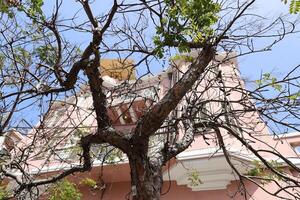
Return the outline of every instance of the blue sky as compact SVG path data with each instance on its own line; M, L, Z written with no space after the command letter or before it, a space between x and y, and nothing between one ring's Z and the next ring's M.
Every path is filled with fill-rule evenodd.
M279 76L287 72L294 67L300 63L300 58L299 54L300 46L300 34L296 34L287 37L282 41L275 46L273 48L271 51L261 53L253 54L246 56L238 58L239 66L243 77L247 78L247 80L254 80L259 79L260 75L265 72L272 72L275 76ZM265 16L269 18L273 18L281 14L288 14L288 6L283 4L280 0L258 0L255 5L255 13ZM67 39L78 44L83 48L87 45L91 38L91 35L86 33L76 33L72 32L72 34L66 34ZM66 18L73 16L74 12L81 8L81 4L68 1L64 4L63 3L62 9L64 13L60 15ZM101 13L104 9L109 10L111 1L96 1L96 6L91 7L95 13ZM44 10L48 12L52 11L52 7L49 6L49 2L50 2L52 5L53 1L45 1ZM82 21L85 17L84 11L78 12L78 19L76 20ZM156 68L154 71L159 71L162 67L157 67L158 65L154 63ZM293 18L297 17L297 15L289 16L289 18Z
M295 34L287 37L276 45L275 45L271 51L255 54L239 58L239 63L241 72L243 76L254 80L260 77L261 72L272 72L275 76L279 76L283 73L288 71L294 67L300 64L300 58L299 54L300 50L300 34ZM273 18L281 14L288 14L288 5L284 5L280 0L259 0L256 4L256 12L270 18ZM287 18L295 18L299 16L295 15L291 15Z
M258 79L262 73L267 72L272 72L276 76L277 76L300 64L300 56L298 56L300 48L300 34L296 34L287 37L282 41L273 47L271 51L261 53L253 54L239 58L239 64L242 76L248 79L253 80ZM276 17L280 15L288 14L288 5L284 5L280 0L257 0L254 5L254 12L261 15L271 19ZM74 33L68 35L68 39L75 42L79 43L83 47L89 42L91 37L90 34ZM81 8L81 4L72 2L64 1L67 2L63 4L62 9L64 11L63 15L66 19L68 16L72 16L74 12ZM112 1L96 1L92 8L95 14L103 13L109 9ZM82 11L78 13L78 19L81 20L85 18L85 13ZM46 11L50 8L47 3L52 2L47 0L44 7ZM296 18L298 15L291 15L286 18Z

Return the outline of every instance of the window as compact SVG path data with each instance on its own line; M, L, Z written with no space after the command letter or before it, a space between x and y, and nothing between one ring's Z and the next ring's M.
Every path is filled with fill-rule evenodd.
M121 115L122 119L124 120L125 124L132 124L133 122L133 121L130 114L129 110L130 108L125 104L123 105L121 105L120 108L122 114ZM129 106L131 106L130 104Z
M209 112L208 107L206 103L201 103L197 109L198 109L198 111L196 115L195 122L198 123L199 123L207 121L207 120L209 116Z
M198 128L197 133L206 133L211 131L212 129L204 126L204 122L210 121L209 120L209 119L212 113L211 114L211 110L208 104L209 103L202 103L198 106L197 110L198 109L195 119L195 123L197 124L201 124L201 122L204 127L202 127Z

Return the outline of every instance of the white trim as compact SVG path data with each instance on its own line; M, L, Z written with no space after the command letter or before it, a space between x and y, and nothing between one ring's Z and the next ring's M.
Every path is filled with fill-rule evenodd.
M213 157L220 156L224 156L223 151L216 147L211 147L213 148L197 149L198 150L185 151L179 154L177 157L178 160L186 160L203 158L207 158L213 156ZM241 159L247 161L253 161L256 157L250 154L241 153L241 151L230 149L232 150L228 150L228 151L230 155Z
M282 134L274 136L274 139L277 140L281 139L285 139L293 137L299 137L300 140L300 132L292 132L290 133Z
M49 167L44 167L41 169L34 169L30 171L30 174L45 173L57 171L62 170L66 170L70 169L74 167L78 167L82 166L81 164L77 163L70 164L64 163L58 163L58 165L48 166ZM104 166L120 164L125 164L129 163L127 158L122 159L124 160L119 161L116 163L110 164L104 163L100 160L95 160L93 163L93 167L98 167L103 165ZM39 168L35 166L34 166L34 168Z
M225 176L226 181L230 182L229 177L232 176L230 179L235 180L233 175L228 175L232 173L232 169L226 167L226 162L222 151L217 151L216 153L217 148L204 148L206 149L201 149L188 151L180 153L177 157L177 161L182 161L178 163L171 167L171 170L178 167L181 162L185 163L186 162L208 162L215 159L224 159L225 165L219 166L218 165L219 169L213 169L213 173L208 169L203 170L201 167L201 175L206 176L211 176L211 178L219 174L224 174L219 178L224 178ZM50 166L46 167L46 166L41 169L34 169L30 170L30 174L45 173L52 172L62 170L67 170L73 167L82 166L78 163L69 164L63 163L57 163L57 165ZM253 156L242 154L236 151L229 151L230 155L239 159L236 161L241 161L251 162L258 159ZM184 184L184 177L186 177L186 172L182 172L185 174L177 174L177 178L171 176L171 180L174 180L178 181L178 184ZM95 160L93 163L93 167L97 167L102 165L106 166L111 164L104 163L100 160ZM287 158L298 167L300 167L300 158ZM113 165L124 164L128 164L128 160L125 156L124 159ZM167 170L164 173L164 179L167 180L168 174ZM280 163L284 163L284 160L276 160ZM206 188L205 190L209 189ZM273 159L268 159L271 160ZM212 178L215 179L217 178Z
M120 108L118 107L119 106L115 107L115 109L118 115L118 119L119 119L122 125L126 124L126 123L123 117L123 114Z
M138 119L132 107L133 106L130 106L128 112L129 110L129 113L133 122L135 123Z

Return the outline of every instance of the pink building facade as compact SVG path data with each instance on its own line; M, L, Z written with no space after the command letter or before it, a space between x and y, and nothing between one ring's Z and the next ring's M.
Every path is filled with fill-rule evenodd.
M274 192L278 188L274 182L262 183L258 180L258 186L253 182L245 180L246 193L241 191L241 184L239 178L227 161L222 150L216 144L215 133L211 130L200 129L206 134L197 134L192 145L165 166L163 178L164 182L161 199L166 200L198 200L203 199L208 200L247 199L268 200L279 199L267 193ZM55 102L45 117L45 123L40 124L25 137L16 139L20 150L33 144L30 161L30 165L26 170L32 175L36 174L47 177L80 164L72 162L78 159L76 149L80 136L93 129L95 125L95 117L92 111L92 100L85 85L76 97L71 97L64 101ZM131 131L137 121L147 109L164 95L188 67L189 63L184 61L176 61L175 63L180 70L172 68L156 76L149 76L127 82L126 89L123 88L124 82L115 80L109 77L103 77L104 85L107 89L108 114L115 128L125 133ZM124 154L116 152L108 162L104 162L101 156L109 150L95 146L94 167L90 172L77 173L68 177L69 180L75 183L82 193L82 199L90 200L97 199L111 200L130 199L131 186L130 181L130 171L128 161ZM242 128L240 132L245 138L251 140L255 135L255 140L252 145L256 149L261 149L273 151L275 149L287 158L298 167L300 167L300 160L296 149L300 144L300 133L293 133L277 136L271 135L257 112L253 111L237 116L232 123ZM244 107L240 102L247 94L240 92L244 85L239 73L236 60L232 59L219 65L217 71L212 70L206 74L207 79L201 80L193 90L203 91L210 85L209 78L217 73L222 73L224 88L232 88L226 97L231 104L231 109L237 110ZM259 159L240 142L226 131L222 130L224 141L232 163L241 174L246 174L255 167L254 162ZM283 164L279 166L290 176L299 176L296 172L285 165L283 161L264 151L262 155L269 161L275 161ZM216 100L224 97L219 87L211 87L203 93L203 98ZM223 108L218 101L205 105L208 113L216 113ZM159 146L166 129L162 128L157 137L153 139L153 146ZM86 178L91 178L97 182L97 186L92 188L80 183ZM181 110L185 109L186 101L185 98L178 107L176 115L180 114ZM218 60L224 59L224 55L220 54ZM288 197L285 192L278 196ZM179 131L179 138L183 133ZM103 152L99 152L101 148Z

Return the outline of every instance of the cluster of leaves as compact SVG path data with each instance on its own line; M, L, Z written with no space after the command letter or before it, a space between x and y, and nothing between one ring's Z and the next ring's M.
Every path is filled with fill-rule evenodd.
M289 5L289 10L291 14L296 14L300 12L300 0L291 0L290 4ZM283 1L286 5L288 2L288 0L282 0L282 3Z
M0 14L1 14L5 13L6 14L10 17L13 17L13 14L12 7L15 7L19 5L18 1L14 1L0 0Z
M34 54L39 60L50 66L53 66L55 64L55 60L57 48L49 45L42 45L44 46L40 46L35 49Z
M15 7L18 11L23 11L28 14L34 17L39 18L43 17L42 7L44 2L43 0L28 0L24 1L18 0L0 0L0 13L4 13L8 15L9 17L13 17L14 15L14 11Z
M25 49L26 48L20 47L15 47L14 50L15 62L23 66L29 66L31 63L31 59L30 52ZM11 67L13 64L11 61L10 63Z
M188 175L188 179L190 187L191 186L198 186L203 183L200 178L200 172L196 170L192 170L186 175Z
M4 200L8 199L9 195L9 194L5 187L4 186L0 186L0 200Z
M182 54L177 54L170 59L170 60L174 62L175 61L181 60L187 62L193 62L194 60L195 59L191 56Z
M211 27L218 19L217 14L220 10L220 5L211 0L163 0L166 5L166 13L164 17L160 20L161 25L156 28L156 36L153 37L154 43L158 48L157 53L158 57L163 57L163 46L173 46L174 43L177 43L179 52L189 52L190 50L188 42L201 43L214 33Z
M80 183L80 184L85 185L92 189L96 189L97 187L97 182L94 180L90 178L87 178L83 179Z
M246 174L250 176L259 177L265 179L265 180L261 182L264 184L270 182L269 180L281 180L281 177L269 171L268 169L261 161L255 160L253 163L254 167ZM277 171L281 173L283 173L282 165L276 161L273 160L267 163L272 167L270 168L272 168Z
M296 100L300 98L300 91L297 92L292 94L293 95L291 95L287 97L291 100L297 101Z
M283 93L285 93L285 90L284 92L282 84L284 84L284 82L281 84L282 81L278 81L278 79L270 74L271 73L267 73L263 74L261 79L255 81L259 88L260 87L264 87L269 86L273 88L277 91ZM286 96L289 100L293 100L294 101L300 98L300 91L297 91L290 94L291 95Z
M80 200L82 195L78 189L76 188L75 184L72 183L65 179L63 179L55 184L54 186L50 188L50 195L49 200Z
M272 76L270 73L267 73L263 74L261 79L260 80L256 80L257 85L260 87L264 85L269 85L275 89L276 90L280 92L282 89L282 85L279 84L276 77Z

